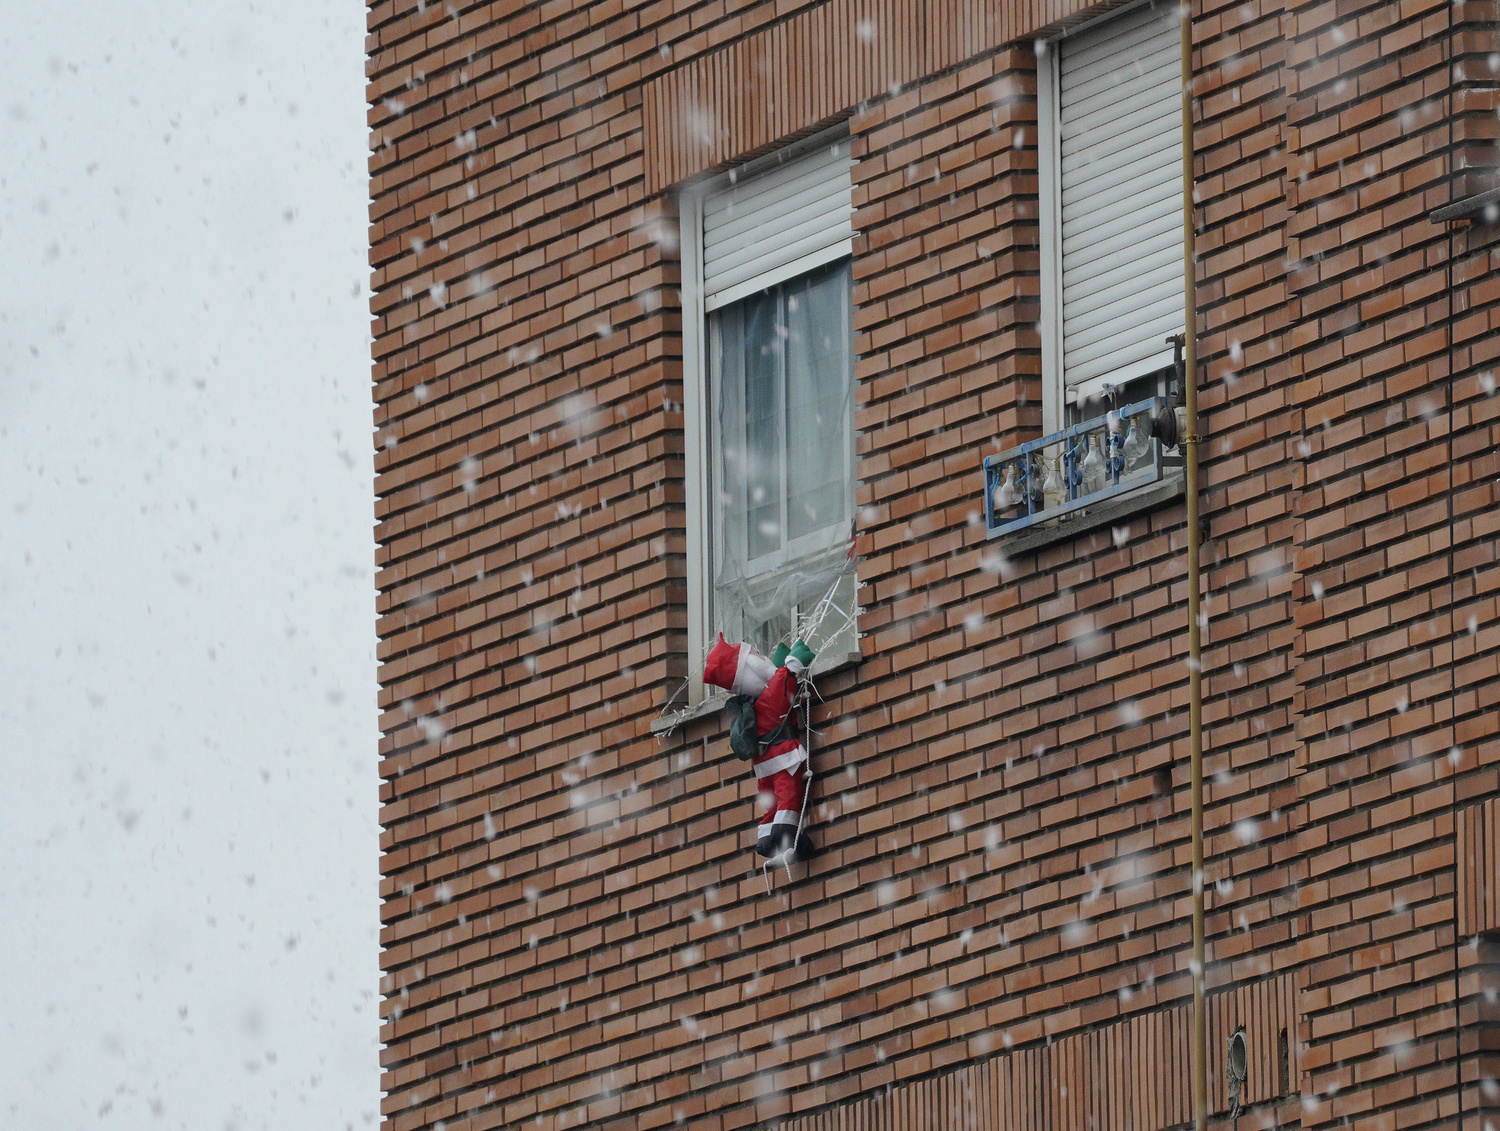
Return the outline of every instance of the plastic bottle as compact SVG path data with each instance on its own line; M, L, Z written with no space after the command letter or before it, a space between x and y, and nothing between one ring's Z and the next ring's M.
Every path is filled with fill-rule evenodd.
M1059 460L1055 458L1046 461L1047 473L1042 485L1045 509L1050 510L1061 506L1067 502L1067 489L1062 475L1059 468Z
M1017 469L1015 464L1006 465L1004 480L994 491L994 508L997 513L1007 514L1015 509L1021 503L1021 495L1016 481Z
M1137 469L1143 462L1149 450L1150 442L1143 432L1136 417L1131 417L1129 425L1129 430L1123 446L1123 452L1125 459L1124 472L1128 473Z
M1104 489L1106 482L1106 465L1097 434L1088 437L1088 449L1081 466L1082 474L1082 489L1084 494L1092 494Z

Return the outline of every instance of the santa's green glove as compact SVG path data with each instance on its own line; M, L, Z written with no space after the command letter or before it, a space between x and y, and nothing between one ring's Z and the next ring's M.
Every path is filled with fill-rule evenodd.
M778 668L784 665L791 649L783 642L777 644L770 657L773 666Z
M810 667L816 656L800 637L794 644L784 662L785 666L798 673L803 671Z

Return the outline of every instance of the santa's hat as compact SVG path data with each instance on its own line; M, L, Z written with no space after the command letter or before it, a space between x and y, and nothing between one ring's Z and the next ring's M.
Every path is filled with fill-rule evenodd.
M703 677L704 683L729 690L733 694L758 696L765 688L775 669L771 662L747 643L729 644L720 632L717 641L707 655Z

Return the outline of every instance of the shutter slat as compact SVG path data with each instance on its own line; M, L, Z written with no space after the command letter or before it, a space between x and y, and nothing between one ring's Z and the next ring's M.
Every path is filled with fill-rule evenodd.
M1090 258L1084 259L1085 251L1080 251L1070 262L1066 247L1064 263L1071 277L1065 285L1064 301L1083 303L1072 313L1081 315L1091 309L1090 296L1110 287L1121 277L1141 279L1143 271L1150 271L1152 282L1164 280L1170 275L1181 276L1179 227L1167 215L1135 229L1125 229L1108 238L1102 236L1084 245Z
M851 254L853 241L847 237L833 244L827 244L821 233L792 248L778 247L775 259L766 259L766 270L758 271L753 264L725 279L723 285L704 301L707 310L714 310L766 289L780 282L784 282ZM799 254L799 247L809 248L806 252Z
M1130 338L1134 336L1130 328L1135 322L1152 323L1178 309L1175 292L1181 285L1180 280L1164 279L1144 288L1140 287L1132 275L1117 279L1113 286L1096 291L1091 297L1090 308L1081 312L1074 332L1070 334L1067 345L1070 353L1083 363L1099 353L1100 344L1112 337Z
M1100 384L1119 385L1166 367L1173 362L1173 350L1163 342L1173 328L1163 328L1159 323L1154 333L1136 340L1127 341L1122 339L1111 343L1111 350L1086 365L1077 366L1066 387L1070 392L1097 380Z
M1090 270L1075 272L1071 283L1065 279L1064 302L1070 304L1070 314L1086 319L1089 312L1097 307L1100 300L1096 296L1111 293L1119 282L1131 283L1132 288L1144 291L1175 279L1180 283L1182 274L1180 242L1173 240L1170 234L1164 234L1154 241L1131 241L1127 238L1114 241L1118 252L1090 265Z
M841 141L830 145L817 147L789 160L775 164L749 175L736 175L730 182L705 201L705 216L719 213L742 201L752 203L767 198L773 199L806 184L833 169L848 166L848 142Z
M836 242L847 233L847 215L842 215L836 201L831 205L825 196L801 196L759 213L745 220L741 231L728 238L715 239L705 250L705 274L716 279L722 273L732 273L747 257L762 258L779 247L798 243L812 233L823 232L827 234L826 242Z
M1178 49L1178 20L1130 24L1140 13L1132 13L1105 27L1094 28L1076 39L1064 40L1065 70L1060 76L1066 95L1093 95L1101 87L1138 83L1153 72L1169 67L1176 75L1176 53ZM1102 47L1093 45L1095 33L1100 37ZM1173 63L1163 62L1172 57Z
M1104 333L1085 347L1074 350L1074 367L1069 373L1068 388L1110 374L1111 367L1165 354L1170 359L1171 349L1166 339L1177 330L1174 310L1158 308L1153 314L1149 309L1135 313L1126 325L1118 323L1104 328L1114 332Z
M1150 371L1170 350L1162 339L1183 329L1179 25L1175 13L1164 6L1140 8L1062 42L1059 61L1059 149L1061 224L1062 355L1065 388L1103 379L1114 381Z
M1086 115L1108 105L1120 106L1155 101L1147 95L1159 94L1163 89L1170 91L1175 101L1180 92L1179 56L1175 49L1161 52L1156 58L1147 60L1140 71L1117 72L1108 77L1076 76L1072 83L1063 78L1061 93L1063 100L1072 105L1084 108ZM1070 120L1065 127L1064 138L1075 136L1077 132L1088 129L1095 121L1089 117Z
M1143 151L1127 164L1119 164L1110 169L1087 170L1076 185L1069 185L1061 196L1067 216L1076 217L1080 214L1143 204L1142 194L1149 193L1154 201L1170 195L1169 187L1180 187L1180 164L1176 161L1179 151L1157 152Z
M829 159L825 150L808 156L819 159L774 168L760 175L729 186L704 201L704 227L706 239L714 242L740 235L764 218L768 209L780 209L792 204L827 198L829 178L841 167L847 167L847 160Z
M1064 39L1062 44L1065 54L1082 66L1092 68L1117 59L1124 51L1138 52L1142 43L1154 38L1164 30L1175 37L1179 24L1175 8L1166 4L1154 5L1148 4L1115 19Z
M1106 321L1125 324L1138 312L1143 315L1162 296L1169 296L1182 286L1181 271L1174 275L1160 270L1163 259L1176 253L1169 251L1164 255L1160 252L1091 280L1092 289L1086 293L1065 295L1065 300L1076 304L1068 330L1067 344L1070 350L1094 340L1094 329ZM1150 283L1143 283L1142 278L1150 278Z
M1133 342L1148 341L1152 354L1164 348L1164 336L1173 331L1173 326L1157 333L1162 324L1171 320L1176 313L1171 286L1159 288L1145 301L1133 308L1128 318L1110 317L1107 312L1086 330L1077 335L1070 345L1075 360L1085 369L1120 344L1133 348Z
M1170 198L1172 207L1181 207L1175 189L1180 188L1180 166L1166 167L1153 160L1142 159L1136 166L1118 171L1114 180L1097 179L1076 191L1064 191L1063 201L1075 223L1082 221L1086 223L1094 216L1106 219L1129 212L1123 205L1134 207L1154 206Z
M741 180L705 198L703 208L704 296L709 308L722 304L724 293L754 281L760 290L808 269L814 261L846 255L852 235L851 163L847 141L831 146L822 146L792 161Z
M1107 112L1102 108L1095 111L1096 120L1062 140L1064 157L1062 168L1065 177L1074 172L1095 165L1119 164L1118 155L1135 151L1159 151L1173 148L1172 141L1180 135L1179 114L1175 105L1175 92L1164 85L1143 95L1160 95L1164 89L1173 96L1169 106L1160 98L1153 102L1138 101L1134 98L1124 105Z
M1154 247L1159 243L1179 246L1181 219L1180 210L1171 206L1174 202L1157 200L1128 217L1103 215L1090 218L1096 221L1081 232L1071 233L1063 248L1064 270L1082 270L1091 266L1102 256L1113 254L1116 246L1139 248L1144 244Z
M1104 256L1074 273L1074 281L1064 291L1064 301L1070 303L1070 316L1077 319L1080 326L1090 322L1090 314L1104 302L1118 302L1123 298L1128 299L1128 292L1117 292L1115 287L1122 282L1130 284L1130 289L1142 294L1167 284L1181 285L1182 277L1180 242L1173 231L1165 231L1147 239L1131 239L1128 233L1109 242L1119 249L1116 254Z

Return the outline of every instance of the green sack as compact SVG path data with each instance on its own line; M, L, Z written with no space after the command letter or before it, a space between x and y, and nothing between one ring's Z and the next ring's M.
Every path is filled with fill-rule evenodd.
M726 709L730 712L730 725L729 738L731 750L742 759L750 760L758 757L772 745L786 740L793 735L792 715L790 711L772 731L763 736L757 733L754 700L747 696L736 695L729 698Z

